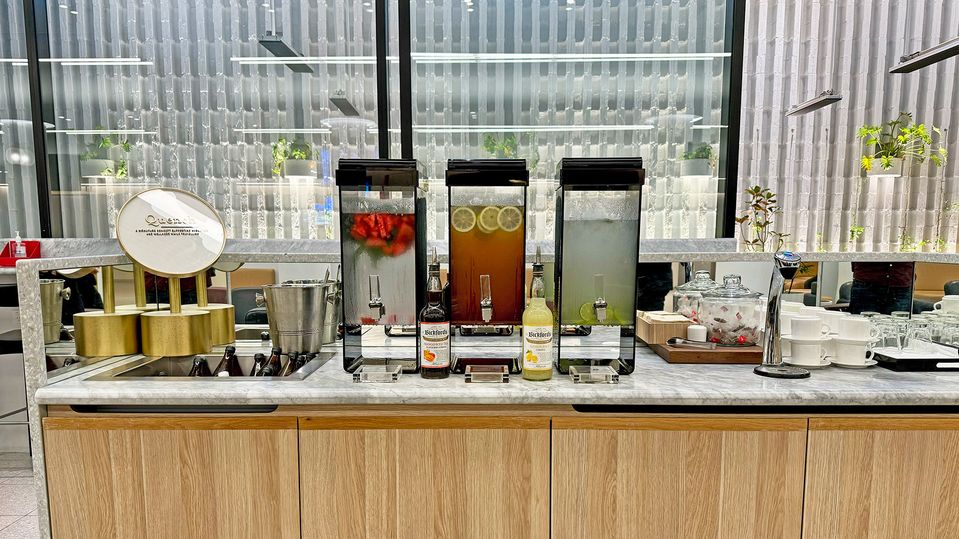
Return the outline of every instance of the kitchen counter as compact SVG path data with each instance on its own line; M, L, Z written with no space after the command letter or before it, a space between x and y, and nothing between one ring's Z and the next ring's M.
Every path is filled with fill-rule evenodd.
M614 385L579 385L556 373L551 381L529 382L514 374L508 384L466 384L460 374L445 380L423 380L418 374L404 375L393 384L353 383L351 375L342 369L340 355L336 356L302 381L211 380L206 382L137 380L121 381L89 381L90 377L131 359L123 359L87 373L39 388L35 395L39 404L108 404L145 405L208 404L212 405L273 404L284 405L309 404L582 404L727 406L732 405L828 406L847 405L872 406L945 406L959 404L959 372L898 373L878 367L859 370L832 368L813 371L811 378L800 380L778 380L754 375L751 365L675 365L666 363L647 348L639 346L636 370Z

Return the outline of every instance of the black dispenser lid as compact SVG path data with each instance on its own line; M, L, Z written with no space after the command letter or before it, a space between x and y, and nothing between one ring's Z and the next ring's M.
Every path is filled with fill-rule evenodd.
M558 174L560 185L592 186L597 187L607 185L613 186L632 185L642 185L645 178L642 157L622 158L616 158L564 158L560 161Z
M446 176L446 185L451 186L529 186L529 172L524 159L484 159L470 160L454 159L448 161Z
M398 159L340 159L334 178L338 186L378 186L401 187L417 187L419 182L418 164L416 160Z

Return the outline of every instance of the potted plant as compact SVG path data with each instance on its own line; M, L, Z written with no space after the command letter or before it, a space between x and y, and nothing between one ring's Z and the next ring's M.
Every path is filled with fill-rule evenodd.
M863 139L866 148L860 159L860 165L868 176L901 175L903 168L903 160L910 158L914 164L923 163L927 157L938 166L943 166L947 157L947 150L940 145L934 143L932 134L936 135L937 139L942 138L941 130L935 126L929 129L922 123L915 124L910 113L901 112L896 119L880 125L865 125L859 128L856 138Z
M711 145L703 144L695 149L688 150L680 156L680 176L712 176L713 168L716 156Z
M277 142L272 143L272 151L274 164L272 171L274 175L282 175L286 177L299 176L316 177L316 161L312 159L313 151L311 144L301 140L289 141L284 137L280 137Z
M128 177L129 167L127 155L131 152L132 146L128 139L120 139L119 135L105 134L97 134L80 155L80 176L85 177L113 177L119 179ZM98 126L98 130L103 128Z
M774 217L781 212L774 192L762 186L754 186L744 191L749 197L746 211L735 219L739 226L742 239L747 250L758 252L765 252L768 246L775 252L779 250L784 244L789 235L773 230Z
M498 158L514 159L521 158L519 150L520 142L519 138L514 134L508 134L501 138L491 133L487 133L484 137L483 144L483 148L491 157ZM526 133L522 135L531 149L527 160L528 168L531 170L535 169L539 162L540 158L539 152L534 143L535 140L532 133Z

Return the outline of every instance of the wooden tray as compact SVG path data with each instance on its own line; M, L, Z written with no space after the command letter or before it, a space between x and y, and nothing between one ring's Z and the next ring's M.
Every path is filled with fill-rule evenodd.
M668 345L654 345L649 347L668 363L683 364L761 364L763 351L761 346L741 347L721 347L711 350L672 347Z

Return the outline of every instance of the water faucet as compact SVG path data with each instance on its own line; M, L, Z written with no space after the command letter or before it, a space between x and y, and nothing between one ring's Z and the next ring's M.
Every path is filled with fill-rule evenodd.
M599 323L605 323L607 319L607 310L608 304L605 299L604 282L604 274L594 274L594 289L596 296L596 298L593 303L593 310L596 318Z
M492 310L493 304L491 294L491 290L490 275L484 274L480 276L480 303L482 319L484 323L489 323L492 318Z
M380 288L380 281L378 275L369 275L370 296L369 307L373 310L374 320L379 321L385 314L385 307L381 297Z
M805 378L811 375L806 369L784 365L782 358L780 315L782 296L785 281L794 277L800 266L801 258L798 254L787 251L779 251L774 256L774 267L767 299L766 318L764 333L763 359L761 364L754 369L755 374L776 378Z

